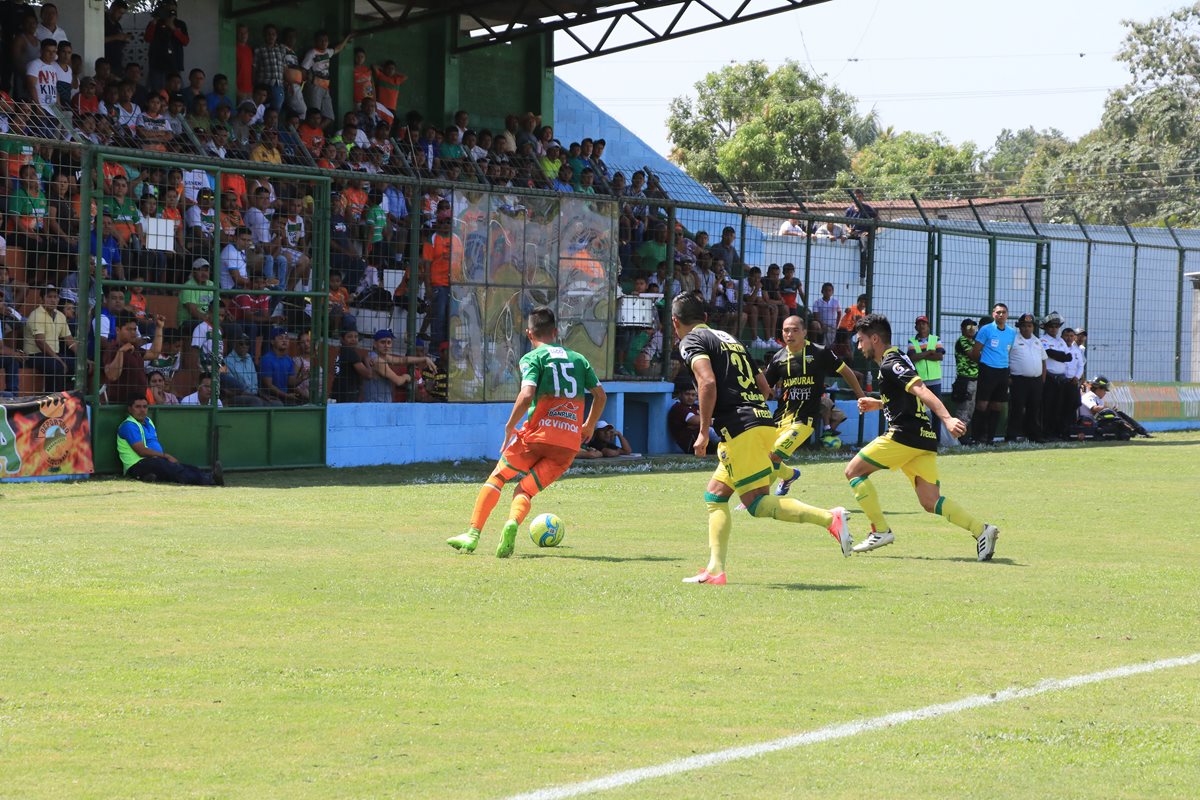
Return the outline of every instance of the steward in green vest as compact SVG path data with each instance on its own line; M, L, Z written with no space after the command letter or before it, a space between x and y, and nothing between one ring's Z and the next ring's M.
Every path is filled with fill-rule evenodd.
M916 336L910 337L907 354L921 379L932 392L940 396L942 376L942 361L945 355L945 349L936 336L930 333L930 324L928 318L923 315L917 317L915 321ZM940 437L941 423L937 417L929 415L935 431Z
M175 457L164 451L158 439L156 428L148 416L148 403L145 397L134 397L127 404L129 415L118 429L116 440L117 449L126 475L147 482L159 481L192 485L224 485L223 472L219 461L215 461L211 472L180 462Z

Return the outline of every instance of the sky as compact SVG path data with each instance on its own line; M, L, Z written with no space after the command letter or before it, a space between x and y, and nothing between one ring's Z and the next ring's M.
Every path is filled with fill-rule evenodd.
M791 58L822 74L859 99L861 112L877 109L883 127L943 134L957 144L969 139L986 150L1004 128L1056 128L1075 139L1098 125L1107 92L1128 82L1128 70L1113 58L1125 37L1124 18L1144 20L1184 7L1186 0L1007 0L1001 4L970 0L833 0L824 4L557 68L555 73L581 91L663 155L669 154L666 124L669 100L682 95L694 96L694 83L725 64L760 59L773 66ZM560 57L573 46L564 34L557 34L555 48Z

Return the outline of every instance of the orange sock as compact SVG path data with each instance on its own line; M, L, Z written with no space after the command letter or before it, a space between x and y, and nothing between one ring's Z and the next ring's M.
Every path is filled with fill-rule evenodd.
M510 507L510 519L514 520L519 523L523 523L529 512L531 505L530 498L523 494L515 494Z
M491 479L481 487L477 496L471 518L470 525L472 529L481 531L500 497L500 488L494 485Z

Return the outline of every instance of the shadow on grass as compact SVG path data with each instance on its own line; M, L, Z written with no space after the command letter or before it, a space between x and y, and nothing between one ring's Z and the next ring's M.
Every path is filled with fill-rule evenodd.
M519 558L554 558L580 560L609 563L642 562L677 562L685 559L677 557L658 556L652 555L629 557L611 556L579 555L563 552L548 552L520 554Z
M963 556L959 557L908 556L896 555L876 555L866 557L877 559L910 560L979 563L976 558ZM994 557L987 563L999 565L1018 567L1027 567L1028 565L1017 562L1009 558L998 558Z
M835 591L850 591L865 588L860 585L830 584L784 583L777 583L775 584L766 584L764 588L792 591L818 592Z

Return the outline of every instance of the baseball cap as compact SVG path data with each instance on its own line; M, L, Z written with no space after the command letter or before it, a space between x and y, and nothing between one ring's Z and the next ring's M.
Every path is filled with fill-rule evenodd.
M392 330L384 328L376 331L373 338L377 341L383 339L393 339L395 338Z
M210 269L211 265L209 261L204 258L198 258L193 261L192 266L193 270L206 269Z
M1056 311L1052 311L1045 319L1042 326L1061 326L1063 323L1063 317Z
M597 424L596 429L598 431L607 429L612 427L614 427L604 420L600 420Z
M1019 325L1027 323L1032 324L1036 324L1033 315L1028 313L1024 313L1018 318L1017 323Z
M247 110L253 112L257 110L257 105L251 100L243 100L238 106L239 111L243 110Z
M281 335L287 335L288 333L287 329L281 326L277 326L272 328L270 336L273 339Z
M929 318L925 315L920 315L916 317L915 322L924 322L929 323Z
M971 318L966 318L961 321L960 326L960 330L967 328L969 326L978 326L978 320Z
M1111 383L1106 377L1101 375L1102 376L1097 376L1090 381L1091 387L1094 389L1098 389L1107 390L1111 388Z

